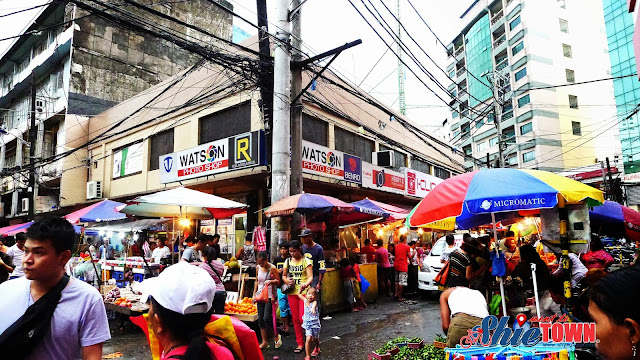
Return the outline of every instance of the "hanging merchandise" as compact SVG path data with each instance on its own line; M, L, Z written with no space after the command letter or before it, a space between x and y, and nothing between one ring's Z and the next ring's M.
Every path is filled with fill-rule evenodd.
M499 276L501 277L506 275L506 260L504 254L501 252L491 252L490 256L492 261L492 269L491 271L493 276Z
M253 235L253 243L258 251L266 251L266 228L265 228L261 226L258 226L254 228Z

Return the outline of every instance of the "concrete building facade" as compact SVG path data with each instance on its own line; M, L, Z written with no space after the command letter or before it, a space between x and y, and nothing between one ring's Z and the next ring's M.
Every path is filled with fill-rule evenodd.
M578 82L611 77L601 2L594 0L477 0L461 17L466 25L449 46L450 62L447 70L453 82L449 87L451 94L461 100L454 105L450 135L452 143L465 154L465 169L472 170L486 166L487 153L492 167L497 163L499 140L502 136L505 166L556 171L592 164L609 156L613 157L620 150L612 82L605 81L588 84L573 84ZM502 134L497 133L492 109L494 97L493 84L487 75L501 79L507 100L502 103Z
M28 34L19 38L0 59L0 126L2 130L0 149L0 217L15 218L27 215L22 201L36 191L36 214L84 202L90 156L85 145L101 131L90 129L89 119L109 108L196 64L200 58L170 42L156 37L147 32L132 30L120 23L112 22L66 2L54 2L44 8L25 30ZM232 40L232 16L209 1L199 0L183 2L141 0L137 3L209 31L216 37ZM122 5L128 13L141 17L164 29L177 32L213 47L218 46L213 37L151 14L140 8ZM80 148L70 156L36 167L36 189L28 189L28 169L30 158L28 145L35 146L35 162L51 159L72 149ZM28 138L31 110L32 87L35 87L35 108L37 135L35 144L28 144ZM220 4L232 8L228 2L220 0Z

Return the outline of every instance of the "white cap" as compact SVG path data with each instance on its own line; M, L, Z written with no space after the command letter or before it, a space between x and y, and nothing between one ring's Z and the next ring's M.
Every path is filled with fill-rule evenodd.
M182 314L187 314L204 313L208 312L211 308L215 292L216 285L209 273L198 267L180 260L180 262L165 269L159 276L144 280L140 285L143 294L140 300L144 302L150 296L162 306L167 309Z

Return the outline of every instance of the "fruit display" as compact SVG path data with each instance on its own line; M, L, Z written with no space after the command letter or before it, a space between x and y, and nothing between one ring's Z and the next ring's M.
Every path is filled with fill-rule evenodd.
M238 261L236 257L231 257L229 261L224 264L226 267L231 268L238 268L239 266L239 265Z
M257 315L257 309L256 305L252 303L252 299L247 297L238 302L225 302L225 313L237 314L252 315Z
M132 308L132 302L126 298L122 297L121 297L115 300L114 304L122 307Z

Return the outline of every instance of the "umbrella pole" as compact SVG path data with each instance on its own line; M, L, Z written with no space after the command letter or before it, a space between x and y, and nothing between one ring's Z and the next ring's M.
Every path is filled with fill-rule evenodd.
M507 316L507 312L505 296L504 283L503 277L500 277L499 282L500 286L501 300L502 304L503 316ZM498 241L496 225L495 214L493 211L491 214L493 230L495 242L495 247L496 255L499 256L499 241Z
M536 311L536 316L540 317L540 308L538 292L537 280L536 269L537 267L535 263L531 263L532 278L533 282Z
M568 223L568 212L565 206L566 204L563 196L558 196L559 227L561 254L561 263L563 271L564 289L564 295L568 309L571 313L571 304L570 302L572 293L571 288L571 262L569 256L569 241L567 229Z

